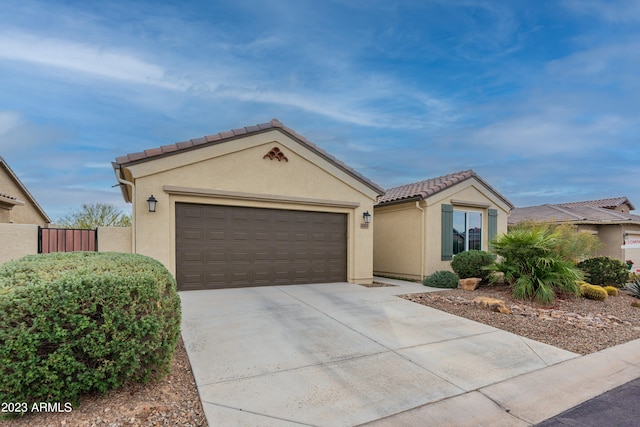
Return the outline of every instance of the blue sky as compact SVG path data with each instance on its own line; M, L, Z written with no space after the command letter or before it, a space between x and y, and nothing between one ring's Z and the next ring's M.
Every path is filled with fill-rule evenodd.
M167 2L111 0L107 2L6 0L0 2L0 153L53 220L86 202L108 202L128 210L121 198L110 163L116 156L271 120L275 117L385 188L471 168L517 206L625 196L640 207L640 2L595 0L509 1L452 0L381 1L375 0L235 0Z

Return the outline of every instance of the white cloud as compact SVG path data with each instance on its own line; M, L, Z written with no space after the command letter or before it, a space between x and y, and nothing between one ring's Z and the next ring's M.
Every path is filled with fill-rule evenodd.
M5 32L0 33L0 58L59 68L69 71L83 73L103 78L162 87L174 90L183 90L187 88L185 82L170 77L162 67L146 62L130 53L72 41L41 37L19 32Z
M22 120L20 115L14 112L8 111L0 111L0 136L4 135L13 129L19 126Z
M614 23L634 23L640 21L640 3L636 0L564 0L564 5L575 12L596 17Z

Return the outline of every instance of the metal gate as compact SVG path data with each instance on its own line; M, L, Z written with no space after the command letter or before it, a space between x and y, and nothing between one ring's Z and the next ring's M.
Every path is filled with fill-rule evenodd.
M98 251L98 233L97 229L74 229L46 228L38 227L38 253L66 252L81 251Z

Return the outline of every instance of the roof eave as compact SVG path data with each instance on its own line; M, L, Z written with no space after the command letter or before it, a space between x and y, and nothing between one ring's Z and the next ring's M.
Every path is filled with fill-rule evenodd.
M27 189L22 183L17 176L2 157L0 155L0 164L4 167L7 172L25 194L31 203L47 223L51 223L52 222L48 215L45 212L43 208L39 205L35 199Z
M140 153L140 158L122 162L112 162L114 169L127 167L143 163L205 147L228 142L251 135L255 135L272 131L278 131L293 139L353 178L360 182L373 191L378 195L384 195L385 191L383 188L371 181L342 162L299 135L294 131L285 126L280 122L276 120L272 120L269 126L259 125L250 127L250 129L243 133L236 134L231 131L232 135L224 135L224 132L217 134L223 137L209 141L206 137L191 141L190 145L182 148L164 152L155 155L142 157L142 153Z

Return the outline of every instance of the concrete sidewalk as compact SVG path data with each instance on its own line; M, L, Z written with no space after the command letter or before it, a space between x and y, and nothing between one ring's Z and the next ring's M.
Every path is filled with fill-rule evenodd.
M584 357L399 298L393 295L431 290L419 284L401 281L397 287L366 288L347 283L180 292L183 305L183 335L209 425L261 425L390 425L532 425L640 375L640 340Z

